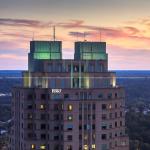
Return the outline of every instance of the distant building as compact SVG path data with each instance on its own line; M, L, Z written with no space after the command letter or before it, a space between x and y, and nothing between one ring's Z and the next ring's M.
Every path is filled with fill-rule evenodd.
M125 104L124 97L125 97L123 88L116 85L116 81L115 72L108 72L108 57L106 51L106 42L75 42L75 50L74 59L67 60L62 59L62 45L61 41L31 41L30 43L29 64L29 70L24 72L23 73L23 87L14 87L12 97L12 109L13 125L11 131L10 146L10 150L129 150L129 140L125 130L125 115L124 108Z

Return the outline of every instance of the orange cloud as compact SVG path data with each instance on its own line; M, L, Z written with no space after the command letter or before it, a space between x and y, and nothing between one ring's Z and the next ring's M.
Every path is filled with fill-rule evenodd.
M119 68L127 69L128 67L134 68L134 66L138 67L135 63L139 62L139 67L146 68L150 68L148 61L149 61L150 53L149 54L150 48L149 44L150 42L150 33L148 30L148 25L149 21L147 20L131 23L125 23L121 26L111 27L103 27L92 25L88 25L82 20L72 20L65 22L56 22L50 21L46 22L35 20L10 19L0 18L0 57L2 61L6 60L13 61L16 65L15 61L18 62L22 60L27 63L27 55L29 48L29 41L32 40L33 34L34 31L34 40L48 40L52 39L52 28L49 27L54 24L58 27L57 32L56 38L63 41L63 58L73 58L73 51L74 47L73 42L79 38L78 40L83 40L85 34L87 40L92 41L100 41L100 31L101 33L101 39L107 41L108 45L108 51L110 60L110 68L118 69ZM144 26L144 27L139 25L142 21ZM143 60L143 62L140 61Z

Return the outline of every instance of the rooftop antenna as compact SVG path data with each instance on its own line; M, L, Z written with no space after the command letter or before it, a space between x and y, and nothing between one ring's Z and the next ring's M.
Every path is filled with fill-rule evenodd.
M84 41L86 41L86 33L84 31Z
M32 41L34 41L34 31L32 34Z
M76 35L77 37L76 36L77 40L78 42L78 35L79 37L78 33L79 35L78 31Z
M101 43L102 39L101 28L99 30L99 38L101 39L99 39Z
M53 28L53 40L55 41L56 40L56 36L55 25Z

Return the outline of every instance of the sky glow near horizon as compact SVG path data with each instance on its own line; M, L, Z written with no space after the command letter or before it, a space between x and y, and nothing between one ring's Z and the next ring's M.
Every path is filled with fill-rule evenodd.
M56 38L63 41L63 58L73 58L74 50L74 42L77 40L84 41L83 33L87 32L86 40L91 41L100 41L100 30L101 32L101 40L107 42L107 52L109 55L109 70L150 70L150 1L146 0L92 0L42 0L6 0L4 1L0 1L0 70L19 69L27 69L27 60L29 49L29 41L32 41L34 31L34 40L52 40L52 26L56 25Z

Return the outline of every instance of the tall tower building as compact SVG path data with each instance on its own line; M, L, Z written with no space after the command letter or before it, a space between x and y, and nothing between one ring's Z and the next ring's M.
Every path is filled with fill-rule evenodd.
M10 139L10 150L129 150L129 140L125 130L125 104L124 97L125 99L124 89L116 85L116 77L114 72L108 72L108 56L106 52L106 42L75 42L75 50L74 59L62 59L62 45L61 41L30 41L30 49L28 67L28 71L23 71L23 83L22 87L14 87L12 94L12 112L13 122Z

